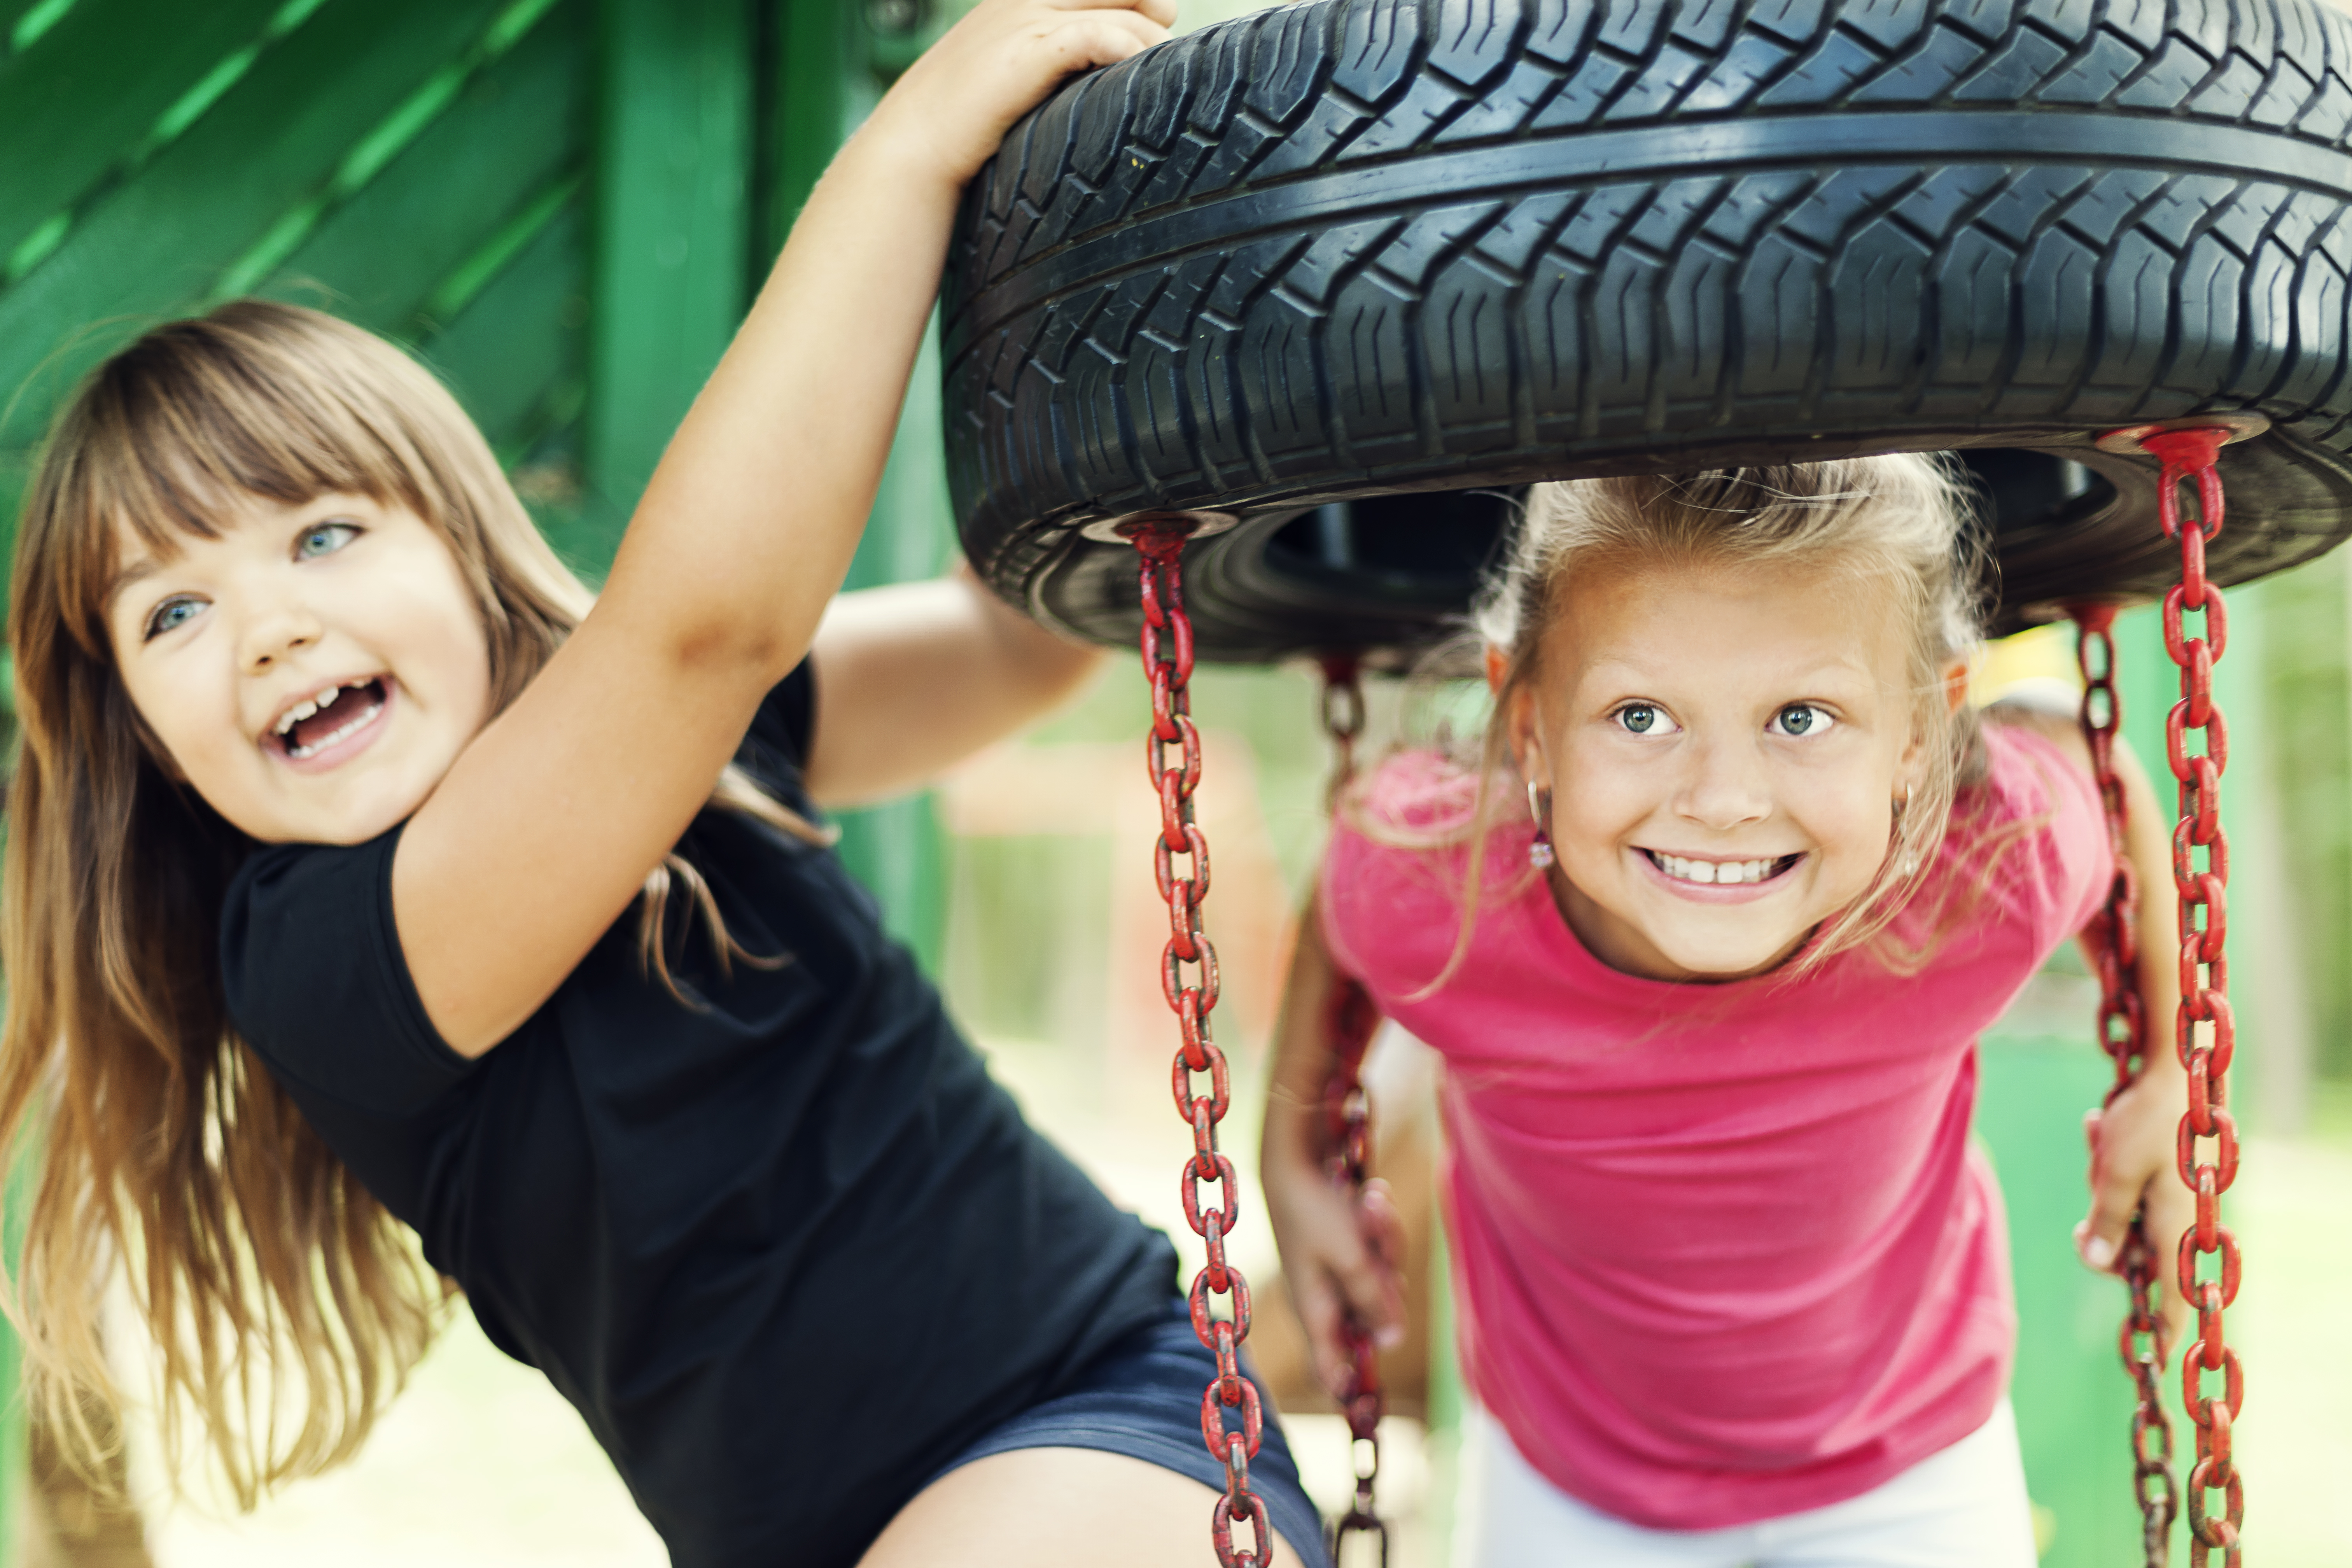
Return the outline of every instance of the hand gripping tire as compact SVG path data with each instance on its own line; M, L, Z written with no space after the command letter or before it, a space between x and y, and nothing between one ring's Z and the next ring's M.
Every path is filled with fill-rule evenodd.
M2069 597L2147 597L2168 580L2147 458L2097 450L2093 437L2115 427L2222 412L2256 433L2225 458L2231 510L2212 562L2220 582L2243 581L2312 558L2345 536L2352 497L2352 395L2346 346L2352 252L2352 22L2314 0L1312 0L1206 29L1072 83L1020 124L965 198L944 309L950 468L966 552L997 590L1051 625L1122 641L1136 625L1131 554L1108 530L1139 510L1184 510L1232 526L1187 552L1187 586L1203 657L1244 660L1349 648L1392 660L1443 633L1496 533L1496 510L1452 492L1560 478L1906 449L1967 448L1990 502L2003 628L2044 617Z

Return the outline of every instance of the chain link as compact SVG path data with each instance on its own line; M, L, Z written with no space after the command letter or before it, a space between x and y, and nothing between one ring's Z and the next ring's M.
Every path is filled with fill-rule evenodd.
M2192 1568L2204 1568L2217 1547L2229 1568L2238 1568L2243 1508L2242 1483L2231 1458L2231 1427L2243 1402L2242 1374L2236 1353L2223 1342L2223 1310L2237 1296L2241 1272L2239 1244L2219 1215L2219 1198L2233 1182L2238 1163L2237 1129L2227 1105L2227 1072L2235 1047L2226 957L2228 847L2220 816L2220 780L2227 763L2227 729L2212 691L2212 667L2226 650L2227 621L2221 594L2205 576L2205 546L2223 527L2223 498L2215 461L2228 433L2210 428L2150 434L2142 445L2162 461L2158 513L2166 538L2177 540L2181 556L2180 582L2167 593L2162 611L2165 646L2181 673L2181 698L2167 718L2167 760L2179 788L2179 821L2173 837L2173 872L2179 902L2181 1003L2176 1018L2175 1042L2188 1078L2188 1108L2177 1138L2177 1168L2196 1198L2195 1220L2178 1244L2177 1279L2183 1300L2198 1313L2198 1334L2182 1357L2184 1400L2196 1431L2197 1458L2186 1484ZM2197 486L2197 521L2186 526L2179 514L2179 488L2190 480ZM2218 1254L2218 1279L2199 1279L2199 1258ZM2223 1373L2220 1396L2203 1392L2203 1373ZM2191 613L2202 615L2204 637L2189 637L2184 622ZM2203 730L2202 752L2191 754L2189 731ZM2203 1159L2199 1140L2213 1140L2213 1163ZM2208 1493L2224 1497L2218 1517L2209 1510Z
M1368 991L1352 977L1335 973L1327 1008L1324 1033L1332 1065L1324 1092L1326 1173L1354 1197L1360 1197L1368 1174L1370 1134L1369 1096L1361 1081L1361 1066L1381 1017ZM1379 1426L1385 1404L1376 1350L1370 1335L1350 1319L1341 1329L1350 1368L1341 1404L1350 1433L1356 1493L1349 1510L1333 1522L1328 1547L1336 1564L1349 1539L1361 1536L1373 1542L1381 1568L1389 1562L1389 1533L1374 1505L1380 1461ZM1328 796L1334 805L1354 773L1355 743L1364 724L1364 705L1355 660L1333 658L1324 661L1323 724L1337 751Z
M1206 1243L1207 1259L1190 1290L1190 1314L1196 1336L1216 1357L1217 1372L1202 1396L1201 1425L1206 1448L1225 1472L1227 1485L1213 1513L1212 1540L1222 1568L1258 1568L1270 1555L1272 1533L1265 1503L1249 1487L1248 1465L1260 1450L1264 1415L1257 1388L1242 1372L1239 1356L1251 1327L1250 1291L1244 1277L1226 1258L1226 1242L1240 1216L1239 1180L1232 1161L1219 1151L1216 1130L1230 1106L1230 1071L1209 1027L1220 990L1216 952L1204 932L1201 907L1212 879L1207 841L1196 822L1192 796L1202 776L1199 734L1189 713L1189 683L1193 663L1192 628L1182 604L1181 555L1191 524L1149 519L1124 531L1140 554L1141 658L1151 685L1152 723L1147 744L1147 771L1160 802L1160 826L1154 846L1154 879L1170 910L1171 930L1161 964L1164 994L1179 1021L1181 1043L1172 1063L1171 1086L1179 1113L1192 1128L1195 1150L1181 1168L1181 1193L1187 1223ZM1252 1531L1248 1546L1234 1544L1235 1525L1244 1521ZM1215 1185L1222 1205L1207 1202L1202 1189ZM1226 1316L1213 1311L1217 1297L1228 1298ZM1227 1411L1239 1415L1239 1428L1227 1426ZM1179 856L1186 858L1187 875L1175 872ZM1209 1081L1204 1094L1195 1080L1204 1073Z
M2146 1063L2146 1022L2137 984L2137 876L2128 854L2126 797L2114 758L2123 714L2115 684L2114 605L2085 605L2073 609L2080 633L2077 654L2084 686L2081 722L2091 752L2112 850L2114 872L2105 902L2092 928L2100 989L2099 1040L2115 1063L2116 1081L2105 1098L2109 1105L2136 1079ZM2148 1241L2144 1209L2134 1215L2116 1265L2129 1292L2126 1317L2118 1336L2119 1353L2137 1392L2131 1427L2135 1496L2142 1516L2144 1568L2164 1568L2179 1501L2171 1467L2173 1436L2157 1376L2168 1359L2167 1335L2156 1302L2157 1255Z

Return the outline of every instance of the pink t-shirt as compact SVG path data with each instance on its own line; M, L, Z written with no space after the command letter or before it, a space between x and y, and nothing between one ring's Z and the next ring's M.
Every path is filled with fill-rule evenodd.
M1783 1515L1857 1496L1981 1426L2006 1384L2015 1329L1997 1184L1968 1139L1977 1077L1975 1042L2052 952L2090 920L2109 879L2110 854L2088 773L2038 734L1988 724L1989 779L1958 811L1927 888L1893 929L1909 941L1948 894L1953 919L1923 970L1899 975L1867 950L1849 950L1801 981L1772 975L1710 986L1652 981L1608 969L1584 949L1526 867L1527 827L1492 835L1490 883L1464 964L1432 997L1411 998L1444 967L1458 930L1465 852L1383 846L1342 824L1334 833L1321 883L1325 937L1339 965L1364 981L1386 1013L1445 1057L1446 1183L1466 1378L1529 1461L1565 1491L1612 1515L1653 1528L1708 1529ZM1425 752L1387 763L1370 784L1368 821L1426 829L1461 819L1469 795L1462 775Z

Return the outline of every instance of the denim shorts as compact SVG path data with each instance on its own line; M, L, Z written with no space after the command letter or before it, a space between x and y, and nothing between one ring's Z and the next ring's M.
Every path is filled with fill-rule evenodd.
M1215 1374L1215 1359L1193 1332L1183 1300L1175 1298L1168 1319L1126 1336L1089 1365L1067 1392L1032 1406L987 1433L942 1468L941 1475L982 1458L1019 1449L1047 1447L1084 1448L1129 1456L1201 1481L1222 1494L1225 1487L1224 1467L1208 1450L1199 1425L1202 1394ZM1327 1563L1318 1513L1306 1493L1262 1383L1258 1387L1265 1413L1261 1448L1249 1466L1249 1487L1264 1502L1270 1521L1300 1564Z

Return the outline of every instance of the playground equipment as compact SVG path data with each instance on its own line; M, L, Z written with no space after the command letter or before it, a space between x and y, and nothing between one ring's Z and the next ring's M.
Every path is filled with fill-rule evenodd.
M2228 858L2218 806L2228 742L2210 678L2227 640L2220 589L2316 557L2352 531L2352 396L2346 348L2352 270L2352 22L2307 0L2223 0L2167 8L2116 0L1794 0L1738 9L1717 0L1317 0L1210 29L1072 84L1021 124L968 195L944 314L951 468L966 552L998 591L1045 622L1106 642L1134 635L1129 573L1142 555L1142 650L1154 691L1150 771L1163 806L1155 869L1172 917L1164 982L1182 1034L1173 1087L1196 1139L1184 1170L1185 1212L1211 1254L1192 1293L1195 1325L1223 1369L1203 1398L1203 1436L1230 1475L1214 1526L1221 1563L1255 1563L1265 1541L1236 1546L1258 1416L1234 1358L1248 1330L1248 1288L1223 1256L1239 1209L1215 1132L1228 1090L1207 1021L1219 982L1201 915L1210 861L1189 805L1201 769L1185 688L1195 658L1397 669L1444 631L1505 526L1504 510L1457 493L1549 479L1901 450L1958 450L1977 479L2000 574L1997 631L2074 615L2083 626L2086 730L2118 837L2112 615L2159 595L2183 695L2169 721L2183 1002L2174 1037L2191 1083L2178 1163L2199 1205L2174 1263L2200 1327L2182 1365L2198 1458L2186 1480L2193 1562L2239 1561L2243 1489L2230 1451L2243 1380L2221 1330L2241 1263L2218 1206L2238 1163L2225 1083L2234 1043L2224 951ZM2165 1237L2127 1247L2124 1356L2139 1393L2132 1436L2147 1563L2161 1563L2177 1497L2156 1373L2166 1358L2149 1293ZM2102 918L2100 1037L2126 1083L2143 1060L2126 868ZM1346 1071L1329 1095L1337 1173L1360 1177L1362 1097ZM1377 1371L1366 1354L1348 1416L1360 1438L1378 1418ZM1340 1533L1381 1540L1368 1471ZM1334 1028L1343 1063L1370 1026L1344 1009ZM2226 534L2216 456L2227 442L2232 510Z

